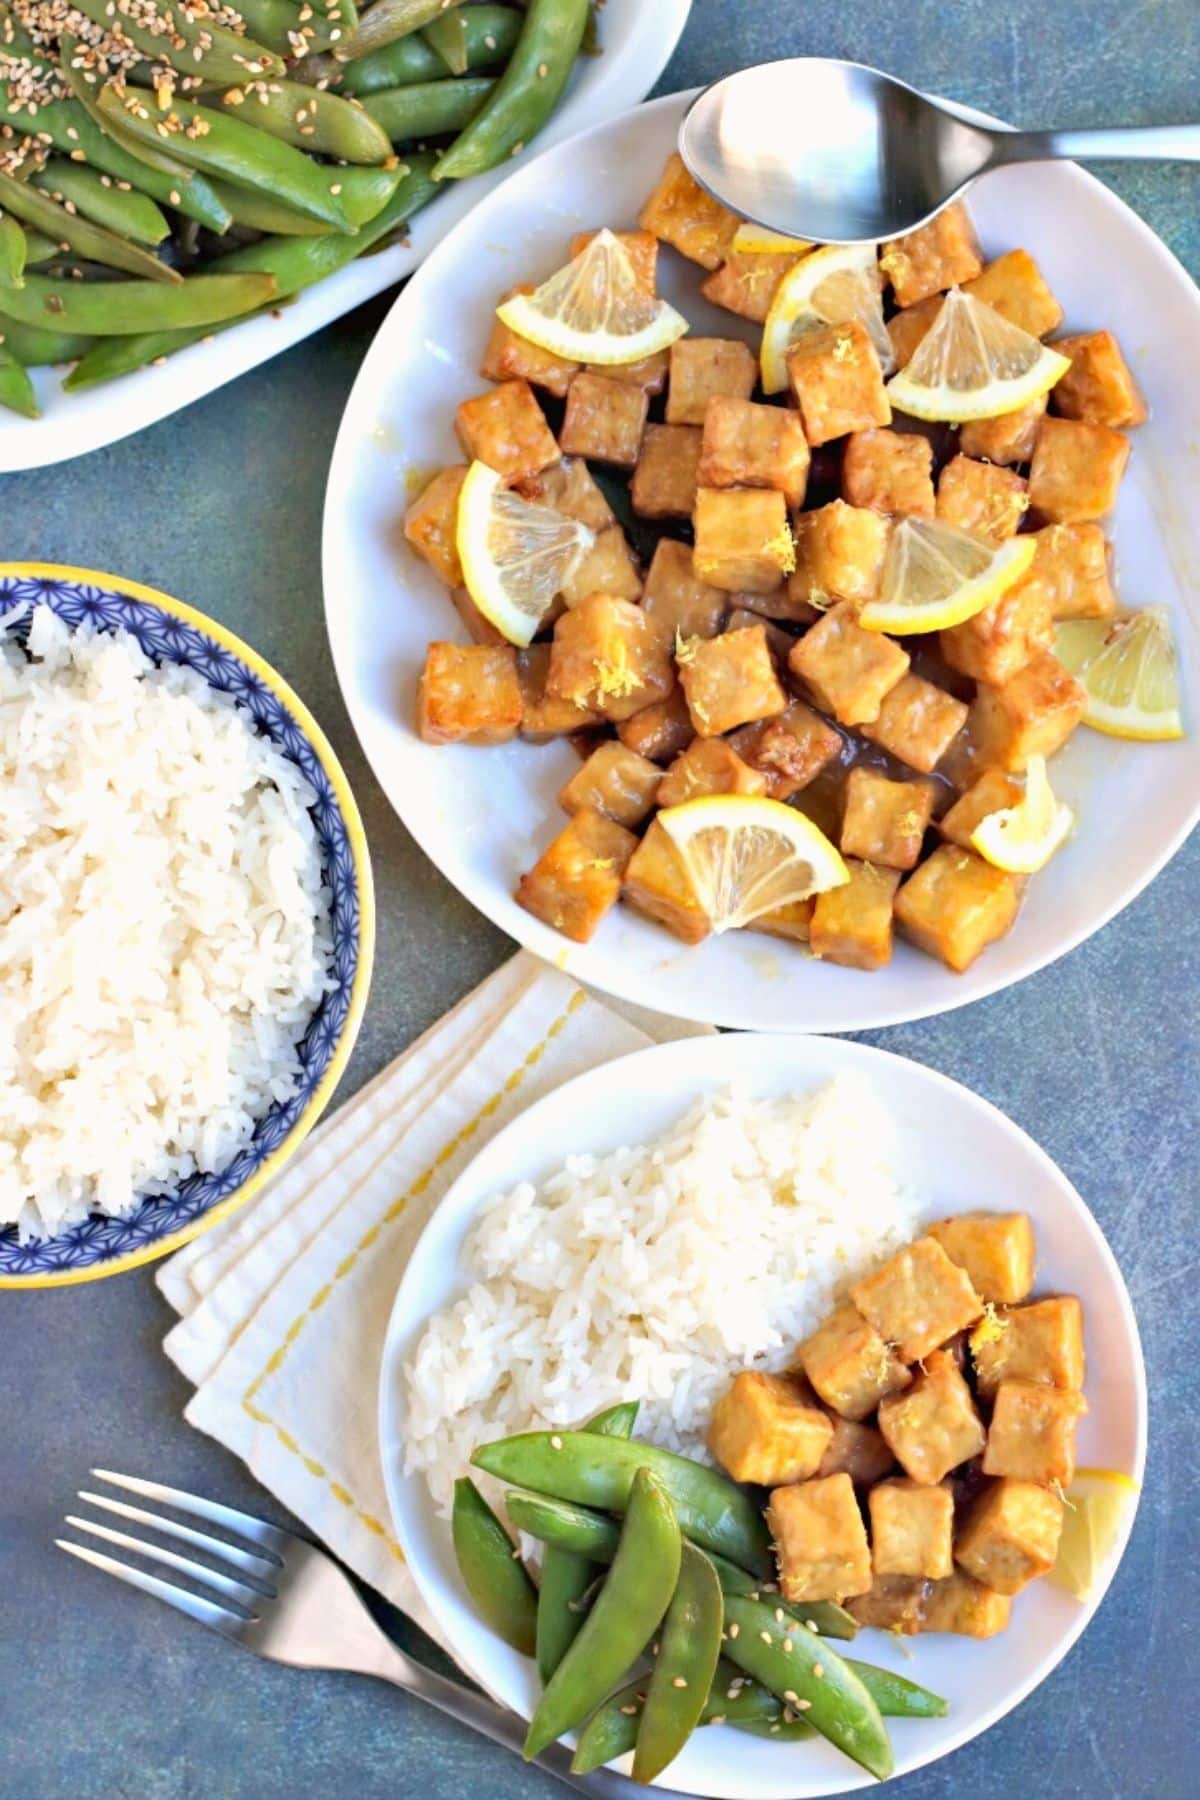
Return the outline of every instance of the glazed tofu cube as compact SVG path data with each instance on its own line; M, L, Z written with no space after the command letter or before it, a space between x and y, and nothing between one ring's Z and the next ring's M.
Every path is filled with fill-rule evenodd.
M740 221L737 216L719 204L696 183L687 171L678 153L671 153L657 187L643 206L639 219L640 226L659 240L670 244L684 256L710 270L716 270L728 254Z
M721 267L704 281L700 292L711 302L757 323L763 323L784 277L798 258L790 252L731 252Z
M809 449L798 415L785 408L760 404L718 395L709 402L704 421L699 476L702 485L709 488L753 487L779 490L792 510L800 506L805 496L810 458Z
M883 699L877 719L861 727L863 735L912 768L926 774L934 770L966 722L969 708L944 689L910 672L902 677Z
M620 895L623 873L638 842L632 833L598 813L585 808L574 815L529 872L520 877L515 898L525 910L574 941L587 943Z
M598 535L616 524L616 517L583 459L564 458L549 467L516 485L521 497L535 504L545 505L583 524Z
M848 504L890 514L917 514L932 517L936 506L932 477L932 445L928 439L919 435L878 428L852 433L845 444L842 467L842 495Z
M546 687L551 655L550 643L535 643L517 654L518 678L522 700L521 736L529 740L542 742L600 725L602 721L598 715L572 701L549 694Z
M959 1215L929 1225L927 1234L939 1242L951 1260L964 1269L980 1297L991 1304L1013 1305L1023 1300L1033 1286L1036 1245L1031 1219L1024 1213L1003 1214L972 1212Z
M708 1448L717 1461L735 1481L771 1486L804 1481L815 1474L834 1431L827 1414L818 1407L806 1383L793 1376L742 1371L714 1407L707 1435Z
M568 813L574 814L586 808L599 813L627 829L637 827L653 811L661 772L657 765L618 742L605 742L598 745L560 791L559 802Z
M886 1342L894 1344L905 1363L919 1360L978 1319L983 1309L981 1300L965 1272L953 1263L937 1241L925 1236L904 1247L874 1272L850 1288L852 1302Z
M818 1478L845 1472L857 1486L869 1487L887 1475L893 1466L894 1458L876 1427L865 1423L833 1416L831 1437L817 1472Z
M853 1305L846 1301L838 1306L798 1348L797 1361L818 1395L834 1413L856 1422L865 1419L885 1396L907 1388L912 1378L903 1362Z
M686 944L697 944L709 934L710 926L671 838L655 817L631 858L625 873L623 898L638 911L660 924Z
M1052 756L1069 738L1081 720L1087 699L1082 687L1049 652L1040 649L1002 686L981 687L970 713L970 727L980 766L996 766L1010 771L1023 769L1031 755Z
M729 599L723 591L700 579L695 572L693 553L689 546L673 539L663 538L657 544L645 582L641 606L672 651L679 640L713 637L722 629Z
M522 702L517 673L516 652L511 646L498 647L430 642L418 689L418 732L424 741L434 744L454 743L495 744L511 740L521 723Z
M895 920L907 938L919 948L945 962L954 971L963 973L987 946L1007 933L1015 920L1021 891L1020 879L993 867L969 850L948 843L935 850L900 889L895 902Z
M924 1601L922 1631L951 1633L985 1640L1001 1633L1008 1627L1011 1614L1011 1599L990 1589L965 1572L956 1569L950 1577L933 1585Z
M1087 1411L1087 1404L1079 1391L1019 1380L1005 1380L997 1387L982 1468L987 1475L1013 1478L1066 1489L1074 1477L1076 1431L1079 1417Z
M878 355L864 327L858 321L809 329L788 351L786 360L791 391L800 411L809 445L816 446L874 426L889 425L892 416Z
M1055 342L1052 348L1070 359L1071 366L1051 391L1055 410L1062 417L1092 425L1123 429L1144 423L1148 412L1114 335L1105 330L1065 337Z
M810 950L816 959L871 972L889 963L893 946L893 900L900 877L898 871L847 858L848 883L817 894L809 930Z
M992 813L1013 807L1021 801L1024 789L1019 781L999 770L986 770L960 797L938 822L938 829L946 840L967 850L971 848L971 836L985 817ZM971 1272L969 1263L960 1255L956 1256L948 1243L940 1238L941 1228L931 1228L931 1235L938 1235L948 1253ZM995 1297L978 1288L985 1299Z
M996 418L967 422L960 428L959 449L965 456L1004 465L1028 463L1032 458L1038 430L1047 410L1047 396L1043 395L1024 408Z
M701 430L694 426L647 424L630 488L631 505L639 516L652 519L690 518L695 506L701 450Z
M769 797L785 801L806 786L841 754L842 740L838 733L811 708L801 701L792 701L776 718L741 729L731 740L738 754L765 777Z
M928 1353L923 1370L904 1394L887 1398L880 1403L878 1422L881 1433L906 1474L919 1485L937 1486L953 1469L977 1456L984 1449L985 1432L968 1386L951 1355L941 1349Z
M708 339L687 337L672 344L669 356L669 381L665 416L669 423L703 426L709 401L723 396L748 401L757 379L757 366L750 348L739 340Z
M869 723L878 718L884 698L906 673L911 659L899 645L884 634L860 627L853 606L844 602L834 606L795 646L787 659L791 672L807 685L818 706L846 726Z
M676 685L665 699L653 702L617 724L617 735L621 742L650 760L660 764L668 763L692 742L695 735L686 701L680 688Z
M585 372L575 376L569 384L561 434L562 449L568 455L579 456L625 468L633 468L637 462L650 401L644 391L629 384L614 381L608 377Z
M924 226L885 245L880 258L880 269L891 282L897 306L904 308L973 279L985 266L970 217L963 203L956 201Z
M781 1595L788 1603L823 1600L838 1601L866 1593L871 1585L871 1558L866 1532L849 1475L840 1474L775 1488L771 1494L766 1518L776 1547Z
M778 678L763 624L688 643L686 656L679 654L679 678L696 733L703 738L717 737L742 725L784 712L788 698Z
M596 592L563 615L555 626L547 685L548 693L588 708L613 721L623 720L672 691L675 678L669 653L641 609L627 600Z
M953 1573L953 1538L954 1504L950 1489L942 1485L924 1486L907 1479L897 1479L876 1485L868 1495L873 1567L876 1574L941 1579Z
M875 1575L868 1593L847 1601L847 1608L861 1627L872 1627L899 1635L915 1635L923 1629L924 1606L931 1584L923 1578Z
M725 631L730 631L760 627L765 631L767 643L777 670L781 674L786 665L786 658L795 640L793 636L771 620L770 613L772 596L741 594L733 597L743 603L732 607L725 620ZM753 608L748 602L754 602Z
M770 593L779 588L794 566L794 552L785 499L780 492L758 489L723 490L703 487L698 489L694 519L694 568L704 581L727 592Z
M943 305L943 296L938 293L896 312L886 324L897 368L902 369L908 364L920 343L933 325Z
M990 1398L1003 1380L1038 1382L1064 1389L1082 1389L1085 1373L1083 1311L1076 1296L1055 1296L1009 1309L986 1321L972 1336L971 1347L980 1395Z
M649 396L660 395L666 387L669 369L669 351L663 350L633 363L616 365L587 365L587 372L601 375L611 380L638 388Z
M565 397L570 379L579 370L579 365L541 348L522 338L497 317L493 321L491 332L480 367L480 375L499 384L512 379L523 380L560 398ZM503 297L534 293L534 284L519 284Z
M638 284L648 295L657 295L658 238L648 230L617 230L612 233L628 256ZM573 260L582 254L598 234L598 229L575 233L569 243L569 259Z
M458 407L455 417L457 435L469 459L481 461L501 475L510 485L535 475L560 459L560 451L528 381L511 379L481 395L468 399Z
M456 546L457 511L460 492L467 472L466 465L455 465L439 471L407 509L403 527L405 539L447 586L453 589L462 585L463 574Z
M1015 249L1004 254L987 264L979 275L963 284L965 291L991 307L1004 318L1035 337L1043 337L1062 323L1063 309L1046 283L1033 257L1025 249Z
M893 781L873 769L861 765L851 769L845 785L844 810L840 844L843 855L899 871L914 868L920 856L924 835L930 823L935 796L933 785L923 781ZM888 916L890 936L890 894Z
M940 521L1001 544L1017 532L1028 504L1028 483L1011 469L957 455L942 470L938 481L936 514Z
M840 499L814 510L799 514L794 521L796 567L788 583L788 596L799 609L824 608L832 601L864 602L877 595L890 537L890 521L874 509L849 505ZM796 615L803 618L806 611L798 610Z
M662 809L699 797L717 794L760 794L765 792L767 784L764 776L744 762L724 738L698 738L673 761L665 776L660 776L655 803Z
M1034 561L1023 583L1042 597L1050 620L1113 617L1117 607L1110 577L1110 547L1100 526L1092 522L1051 525L1033 534L1036 546Z
M456 587L450 591L451 603L466 629L473 643L497 647L507 646L508 641L504 636L484 615L478 608L465 587Z
M629 602L640 598L643 584L638 565L620 524L613 524L596 534L594 541L569 576L564 579L561 592L563 600L569 608L577 605L599 591Z
M1017 674L1037 652L1047 649L1054 638L1048 605L1039 583L1031 582L1027 575L964 623L942 631L939 640L943 660L954 670L990 685L1001 685Z
M1113 509L1130 450L1129 439L1109 427L1047 416L1038 429L1029 477L1029 504L1050 523L1101 519Z
M992 1591L1011 1597L1055 1565L1065 1506L1059 1496L1044 1486L1007 1477L992 1484L973 1502L961 1527L955 1549L956 1558L965 1571Z
M814 901L808 898L786 904L757 916L747 928L794 942L808 943ZM823 1467L818 1473L834 1473L836 1469Z

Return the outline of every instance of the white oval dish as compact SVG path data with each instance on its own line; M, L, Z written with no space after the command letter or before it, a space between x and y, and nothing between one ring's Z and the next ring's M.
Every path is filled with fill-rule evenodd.
M1145 1459L1147 1399L1141 1348L1129 1296L1109 1247L1081 1197L1043 1151L1004 1115L970 1091L923 1066L856 1043L818 1038L747 1035L679 1041L617 1060L579 1077L536 1104L492 1140L457 1181L421 1235L397 1292L383 1353L379 1417L383 1467L393 1522L416 1581L457 1660L493 1697L529 1717L538 1693L533 1664L497 1639L476 1613L457 1574L447 1521L432 1506L423 1478L403 1474L404 1405L402 1367L430 1315L462 1292L461 1247L484 1202L520 1182L542 1180L575 1151L604 1154L630 1142L631 1100L636 1096L636 1138L643 1142L667 1130L698 1096L738 1081L756 1099L807 1092L840 1075L869 1082L897 1127L896 1167L901 1182L923 1197L922 1216L930 1219L972 1209L1028 1211L1038 1240L1038 1291L1074 1291L1083 1301L1088 1357L1086 1392L1090 1408L1079 1434L1079 1465L1120 1469L1141 1482ZM854 1653L933 1688L951 1702L944 1720L888 1721L900 1776L970 1741L1018 1704L1053 1670L1093 1617L1119 1557L1114 1556L1108 1575L1087 1606L1042 1580L1015 1601L1010 1630L987 1643L931 1635L901 1647L887 1634L868 1630L857 1638ZM823 1741L781 1746L719 1728L705 1728L664 1775L664 1786L718 1800L810 1800L874 1783Z
M280 310L229 329L170 358L165 365L136 372L110 384L76 394L62 393L60 371L45 369L31 371L43 416L32 422L0 409L0 471L34 468L62 461L117 441L164 418L278 354L409 276L444 237L489 191L503 181L513 165L509 164L451 187L413 219L408 242L353 263L302 294ZM582 57L560 106L539 137L534 152L628 108L649 91L672 55L691 9L691 0L607 0L601 19L603 51L598 57Z

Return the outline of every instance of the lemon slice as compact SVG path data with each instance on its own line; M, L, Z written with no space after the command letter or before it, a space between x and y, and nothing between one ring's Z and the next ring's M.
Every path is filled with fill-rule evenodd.
M1044 395L1070 367L1071 362L973 296L952 288L906 367L887 384L893 406L919 419L954 423L1001 416L1019 410Z
M1074 815L1070 807L1056 799L1051 789L1044 756L1034 755L1029 758L1026 770L1024 795L1019 803L985 816L970 837L971 846L992 865L1011 873L1030 874L1042 869L1067 838L1074 824Z
M1108 1564L1117 1542L1136 1505L1140 1485L1119 1470L1080 1468L1065 1495L1066 1508L1057 1558L1048 1578L1082 1602L1089 1600Z
M511 643L528 646L562 586L594 543L594 535L586 526L548 507L530 504L504 487L500 475L479 461L471 464L460 491L457 519L456 542L466 587L477 608Z
M567 360L606 366L631 364L667 348L688 331L688 322L666 301L647 293L638 281L631 257L614 233L606 228L599 231L579 255L530 294L516 294L496 308L499 319L520 337Z
M859 623L866 628L905 634L925 633L962 624L1000 596L1028 570L1037 548L1031 535L1015 537L1000 545L933 519L912 515L902 518L893 530L882 574L879 597L860 608Z
M870 335L886 375L895 367L894 355L883 317L881 282L875 244L829 246L811 252L783 277L764 323L761 350L762 387L768 395L784 391L788 384L786 353L803 331L816 325L859 321Z
M762 915L848 881L849 874L837 849L810 819L784 803L759 796L731 794L701 797L661 811L657 816L679 853L700 904L715 932L746 926Z
M738 227L731 245L732 252L752 254L759 253L775 254L792 253L799 257L815 247L810 241L793 238L744 220Z
M1176 652L1166 610L1155 606L1112 620L1072 620L1058 625L1054 654L1085 688L1088 700L1083 722L1108 735L1144 741L1165 741L1183 737Z

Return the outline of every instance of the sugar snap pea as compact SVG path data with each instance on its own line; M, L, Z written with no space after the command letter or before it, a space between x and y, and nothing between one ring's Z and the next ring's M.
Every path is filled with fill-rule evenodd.
M119 186L95 169L58 157L51 158L43 169L32 176L30 184L65 204L73 205L81 215L131 240L155 246L170 235L170 224L156 203L147 196Z
M0 405L27 418L37 418L40 414L32 381L25 367L5 347L0 347Z
M495 79L485 76L470 76L414 84L374 93L363 98L362 106L385 132L393 143L401 143L458 130L478 112L496 86Z
M330 228L322 222L297 213L268 195L214 179L212 187L229 211L235 225L272 235L320 236L329 235Z
M588 16L588 0L530 0L520 37L505 70L489 100L439 161L435 173L439 179L464 178L495 166L525 147L546 121L559 100L579 52Z
M144 279L171 284L181 284L181 275L149 251L82 217L31 184L25 184L0 171L0 203L13 215L44 234L70 246L75 253L91 261Z
M815 1736L814 1729L805 1718L797 1717L788 1718L781 1716L773 1721L731 1721L733 1729L749 1735L772 1738L778 1741L802 1741Z
M346 60L366 54L418 30L442 14L461 4L463 0L377 0L361 16L356 30L337 47L339 59Z
M326 155L347 163L379 165L393 152L389 136L360 105L337 94L319 92L300 83L289 81L253 82L229 88L220 96L223 108L237 108L238 119L300 150Z
M33 228L26 226L24 230L25 248L25 263L27 268L33 268L53 260L62 255L62 245Z
M373 222L394 197L407 175L419 166L424 170L420 185L428 182L432 159L410 156L404 162L396 161L392 167L348 166L344 168L322 168L321 172L331 194L342 208L351 227L362 228ZM361 237L358 241L360 249L368 247Z
M822 1636L836 1639L851 1640L857 1635L858 1624L847 1610L833 1602L824 1601L787 1603L768 1591L742 1569L716 1556L714 1560L724 1593L768 1600L772 1606L779 1606L802 1625L813 1628Z
M553 1545L544 1545L541 1561L537 1613L536 1658L542 1684L548 1682L583 1625L583 1599L595 1577L597 1567L587 1557ZM627 1438L632 1434L638 1406L625 1404L609 1409L596 1416L585 1426L585 1430L602 1435Z
M17 287L23 285L27 253L25 233L16 219L0 212L0 288Z
M715 1568L703 1552L687 1542L683 1546L678 1582L665 1618L637 1734L633 1768L634 1781L651 1783L674 1759L700 1721L717 1665L722 1638L723 1600Z
M0 310L0 345L9 350L18 361L27 367L44 366L68 363L77 359L96 340L81 335L54 331L25 324L6 316Z
M587 1773L635 1749L640 1719L649 1689L649 1676L644 1674L625 1685L599 1706L580 1732L571 1767L574 1773ZM720 1659L702 1707L700 1724L770 1723L783 1719L783 1703L725 1659Z
M327 49L354 28L357 16L347 0L320 13L312 5L298 6L295 0L238 0L237 10L245 22L247 30L256 41L286 59Z
M181 6L170 7L164 16L171 29L165 33L151 29L144 21L146 15L128 0L71 0L80 12L108 31L117 30L145 55L157 64L167 64L182 73L218 84L256 76L278 76L284 72L283 59L248 36L233 31L208 13L193 17Z
M452 75L466 74L468 66L467 34L465 20L467 9L460 7L438 17L422 29L422 37L441 57Z
M846 1666L857 1674L872 1696L884 1717L899 1717L928 1718L945 1716L949 1706L943 1697L886 1668L846 1658Z
M199 274L174 287L141 280L91 283L55 280L30 274L23 288L3 291L5 312L23 322L101 337L210 324L250 312L275 296L275 282L268 274Z
M309 57L293 71L294 78L308 82L327 81L346 94L361 96L401 86L442 79L450 72L444 60L421 33L396 40L380 50L342 63L332 56ZM511 6L482 3L463 8L458 14L465 31L468 72L478 73L504 66L517 40L523 16Z
M511 1539L471 1479L465 1477L455 1482L452 1512L452 1537L460 1574L478 1611L497 1634L523 1654L532 1655L535 1646L537 1594Z

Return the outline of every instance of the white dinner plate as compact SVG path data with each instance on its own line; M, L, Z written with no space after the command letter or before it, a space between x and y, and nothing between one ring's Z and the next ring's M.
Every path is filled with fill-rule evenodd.
M1129 1296L1109 1247L1081 1197L1041 1149L999 1111L955 1082L925 1067L852 1041L747 1035L686 1040L656 1047L596 1068L537 1103L495 1137L460 1177L424 1229L397 1293L382 1358L379 1438L392 1517L410 1568L456 1659L496 1698L528 1717L538 1696L534 1665L497 1639L476 1613L457 1573L447 1522L437 1514L421 1476L403 1474L404 1406L402 1368L431 1314L463 1292L462 1241L486 1201L522 1181L539 1182L575 1152L607 1153L629 1143L631 1107L636 1098L637 1138L643 1142L669 1129L698 1096L739 1081L755 1099L809 1093L834 1077L851 1076L868 1083L895 1123L897 1179L919 1197L923 1221L974 1209L1028 1211L1038 1244L1037 1292L1068 1291L1080 1296L1085 1318L1088 1412L1079 1430L1079 1465L1123 1470L1140 1483L1144 1468L1147 1404L1141 1347ZM1086 1606L1043 1579L1015 1600L1010 1629L986 1643L935 1635L898 1644L890 1634L864 1630L855 1641L854 1655L896 1670L946 1696L950 1709L942 1720L889 1720L898 1776L933 1761L978 1735L1020 1702L1062 1659L1093 1616L1129 1535L1132 1513L1104 1581ZM821 1740L783 1746L710 1726L698 1734L662 1778L666 1787L725 1800L806 1800L872 1784L872 1780Z
M171 357L166 363L77 394L62 393L60 371L49 369L31 371L43 416L32 422L0 409L0 473L55 463L110 444L166 417L276 355L410 275L445 235L511 171L508 164L470 180L455 183L413 219L408 242L355 262L299 296L275 314L249 320ZM673 53L691 8L691 0L607 0L601 15L601 55L581 58L558 110L539 136L529 155L594 123L618 115L649 92Z
M417 477L461 458L452 423L456 404L482 387L478 365L497 297L519 279L541 279L563 261L569 234L582 227L631 224L671 148L690 95L669 96L552 150L504 183L432 256L389 313L359 373L335 446L326 498L323 565L327 622L341 687L365 752L398 814L427 854L468 899L519 942L591 985L675 1016L749 1029L839 1031L879 1027L944 1011L1006 987L1072 949L1128 904L1176 850L1200 812L1200 739L1155 746L1130 745L1081 729L1053 764L1054 784L1080 817L1073 842L1031 884L1016 928L962 976L903 944L886 970L868 974L810 960L800 949L752 933L732 932L690 949L625 906L614 909L589 945L573 945L515 904L514 885L565 821L555 796L578 762L569 744L430 747L414 731L415 687L429 639L466 637L440 582L400 539L399 523ZM970 202L988 252L1027 245L1064 304L1069 328L1110 327L1117 333L1152 404L1152 421L1138 431L1114 526L1120 589L1130 605L1167 604L1192 686L1200 656L1200 515L1192 501L1200 475L1200 300L1185 272L1131 211L1078 166L1056 164L1005 170L978 185ZM701 301L697 268L664 251L664 290L700 333L754 337L757 330ZM1100 268L1120 270L1120 280L1098 280Z

